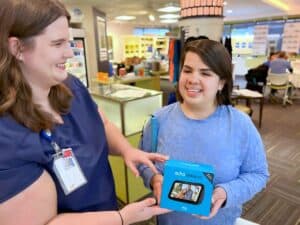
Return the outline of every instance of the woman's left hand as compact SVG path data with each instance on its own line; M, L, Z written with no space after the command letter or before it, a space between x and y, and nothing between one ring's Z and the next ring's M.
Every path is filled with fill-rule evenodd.
M213 192L212 201L212 206L211 211L209 215L210 216L196 216L202 219L210 219L216 215L218 211L221 207L224 202L226 201L227 195L225 190L221 187L216 187Z
M154 173L158 173L158 172L153 163L153 161L162 162L166 161L169 157L158 153L150 153L142 151L138 149L132 148L123 155L124 160L126 164L131 170L136 177L140 176L139 175L139 173L136 167L137 167L138 164L143 164L148 166Z

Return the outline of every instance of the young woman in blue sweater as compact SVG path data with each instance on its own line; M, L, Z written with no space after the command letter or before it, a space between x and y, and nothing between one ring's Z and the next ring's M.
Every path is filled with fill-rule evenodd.
M158 224L163 225L234 225L236 219L242 214L242 204L249 200L266 185L269 175L263 142L257 130L249 116L237 110L231 106L230 98L232 89L232 65L230 56L225 48L220 43L210 40L196 40L185 45L181 64L181 72L178 85L179 101L161 109L154 114L157 119L159 126L158 133L157 152L168 155L173 159L188 161L194 163L211 164L215 170L214 183L215 187L212 198L212 207L210 215L206 217L177 212L171 212L164 215L158 216ZM145 165L138 167L144 179L145 185L152 188L155 196L160 200L161 189L163 178L163 163L155 163L160 173L155 174ZM140 147L146 151L151 151L151 133L150 122L145 127Z

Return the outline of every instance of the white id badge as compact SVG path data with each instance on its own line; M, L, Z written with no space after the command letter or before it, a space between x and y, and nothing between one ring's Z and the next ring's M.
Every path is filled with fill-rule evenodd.
M87 183L87 181L74 154L73 153L71 148L66 148L68 149L62 149L62 154L54 157L53 168L54 171L56 175L65 194L66 195L70 194L72 192Z

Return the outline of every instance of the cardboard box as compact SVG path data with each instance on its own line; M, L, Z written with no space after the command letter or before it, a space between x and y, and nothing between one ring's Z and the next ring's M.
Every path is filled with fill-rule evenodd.
M171 210L178 211L206 216L210 214L212 195L214 187L213 183L214 171L213 167L209 165L200 164L196 164L187 162L175 160L168 160L165 165L164 170L164 177L162 189L161 201L160 206Z

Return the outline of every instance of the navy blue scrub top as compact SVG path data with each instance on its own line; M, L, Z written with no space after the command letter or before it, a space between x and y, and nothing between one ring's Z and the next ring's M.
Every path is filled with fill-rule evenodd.
M21 192L39 178L44 170L48 171L52 177L56 186L58 198L58 212L79 212L117 209L116 198L112 173L108 160L108 146L103 123L98 113L97 105L93 101L87 90L79 80L73 76L69 76L65 83L71 90L74 95L69 113L62 116L64 124L56 126L52 132L53 140L56 141L61 148L71 147L80 165L83 172L87 179L88 183L66 196L63 191L52 169L53 161L52 155L54 151L50 144L38 134L16 122L12 117L8 116L0 117L0 203L1 203Z

